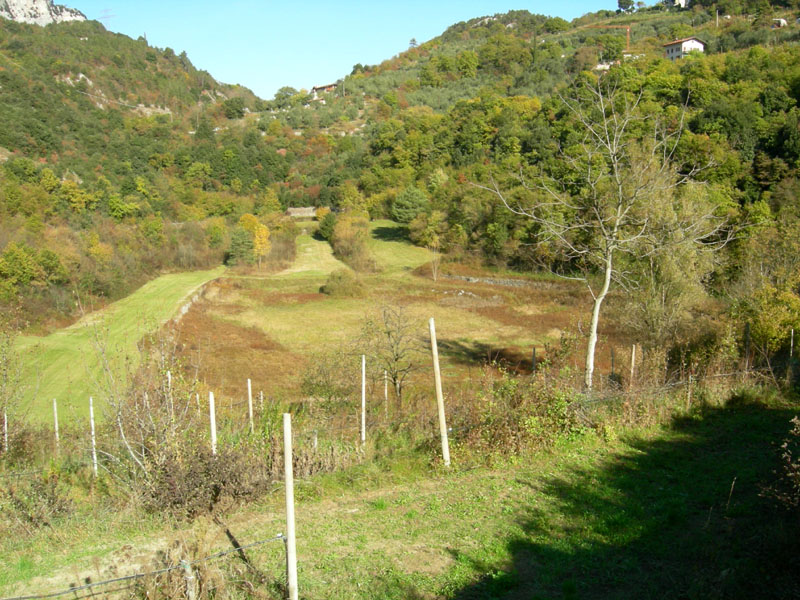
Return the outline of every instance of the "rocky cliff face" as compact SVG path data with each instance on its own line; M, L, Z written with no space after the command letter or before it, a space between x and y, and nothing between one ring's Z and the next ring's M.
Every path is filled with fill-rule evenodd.
M51 23L57 23L67 21L82 21L87 19L80 11L60 5L54 5L52 0L0 0L0 17L14 21L40 25L44 26Z

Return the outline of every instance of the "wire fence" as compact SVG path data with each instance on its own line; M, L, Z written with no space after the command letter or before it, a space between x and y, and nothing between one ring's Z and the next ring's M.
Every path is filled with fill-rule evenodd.
M96 582L90 582L83 585L73 586L67 589L45 593L0 598L0 600L44 600L52 598L57 598L69 595L73 598L82 598L97 597L91 590L116 584L134 582L144 579L157 577L175 571L191 572L191 568L235 553L240 554L247 550L277 541L286 541L286 537L282 533L275 536L189 561L182 561L178 564L152 571L124 576ZM131 585L110 590L103 590L103 596L132 589ZM79 596L78 592L92 592L85 596Z
M682 375L678 379L659 384L631 383L624 385L615 381L613 373L589 391L582 390L582 382L577 375L574 380L565 380L562 375L548 377L545 373L533 373L531 377L545 377L545 382L570 387L574 390L574 399L570 405L587 407L618 402L638 397L649 398L672 393L677 389L690 387L700 389L708 382L724 379L738 378L750 381L760 378L765 381L772 373L769 368L751 368L722 373ZM360 444L360 416L353 400L352 413L347 409L345 414L332 415L321 412L314 413L313 403L303 410L304 414L296 429L296 437L301 447L316 450L334 444ZM249 436L250 430L248 399L235 401L231 399L227 406L238 411L229 411L218 419L220 428L219 433L222 444L227 437L230 444ZM62 432L62 449L59 456L57 448L53 455L61 460L68 459L70 468L92 467L91 452L86 433L76 432L72 433L77 437L68 449L64 443L66 435ZM254 398L253 407L257 435L267 441L277 433L277 424L273 427L266 426L264 421L273 410L274 400L268 399L262 404L261 398ZM391 428L395 415L388 415L388 399L372 397L369 403L368 425L373 431L376 426ZM9 482L43 477L48 473L48 466L38 469L0 471L0 482ZM114 458L98 447L99 467L104 468L103 463ZM197 415L199 419L207 419L206 412L202 407Z

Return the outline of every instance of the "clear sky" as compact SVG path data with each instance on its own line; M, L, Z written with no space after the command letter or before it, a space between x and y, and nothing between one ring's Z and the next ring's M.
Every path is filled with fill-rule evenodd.
M134 38L144 35L150 44L161 48L170 47L177 53L185 51L194 65L209 72L218 81L247 86L262 98L271 99L278 88L288 86L300 89L333 82L348 74L356 63L376 64L407 49L412 37L421 43L439 35L450 25L473 18L520 9L570 20L591 11L617 8L617 0L597 0L508 2L504 0L408 0L387 2L383 0L193 0L56 0L56 4L64 4L82 11L89 19L100 20L109 30L126 34Z

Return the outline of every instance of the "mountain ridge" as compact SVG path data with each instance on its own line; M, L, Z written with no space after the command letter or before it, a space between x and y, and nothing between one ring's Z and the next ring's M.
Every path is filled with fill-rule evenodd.
M46 26L52 23L59 23L73 21L85 21L86 17L82 12L66 6L54 4L53 0L2 0L0 4L0 17L17 22Z

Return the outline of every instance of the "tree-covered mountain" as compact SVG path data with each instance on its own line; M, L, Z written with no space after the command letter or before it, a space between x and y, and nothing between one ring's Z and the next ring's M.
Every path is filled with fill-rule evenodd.
M201 266L235 256L249 261L255 229L249 216L273 230L273 241L292 231L277 215L287 205L333 207L322 228L335 244L357 234L360 215L394 217L407 223L412 241L437 248L458 259L566 272L588 266L543 242L536 221L516 215L480 186L492 184L515 199L531 202L538 197L531 185L563 174L586 131L567 103L601 81L613 81L636 101L638 118L675 128L674 168L693 174L691 185L676 186L675 203L712 205L738 233L713 262L691 256L693 279L685 286L676 281L686 268L649 262L649 273L636 273L638 289L656 285L680 307L669 327L681 327L710 293L725 297L742 314L794 294L797 272L792 259L798 226L800 60L796 49L800 32L784 2L728 2L717 12L699 2L687 11L655 7L592 13L571 22L518 11L460 22L440 35L378 65L358 65L329 92L282 89L268 102L239 87L223 86L193 67L186 56L106 31L97 23L69 23L41 28L0 21L0 151L9 158L0 171L0 291L7 303L21 294L27 304L71 312L70 292L116 297L159 269ZM692 35L705 41L706 52L673 63L664 57L663 44ZM642 296L640 309L652 320L657 309ZM576 184L562 193L587 194L586 188ZM788 27L773 28L775 18L785 18Z

